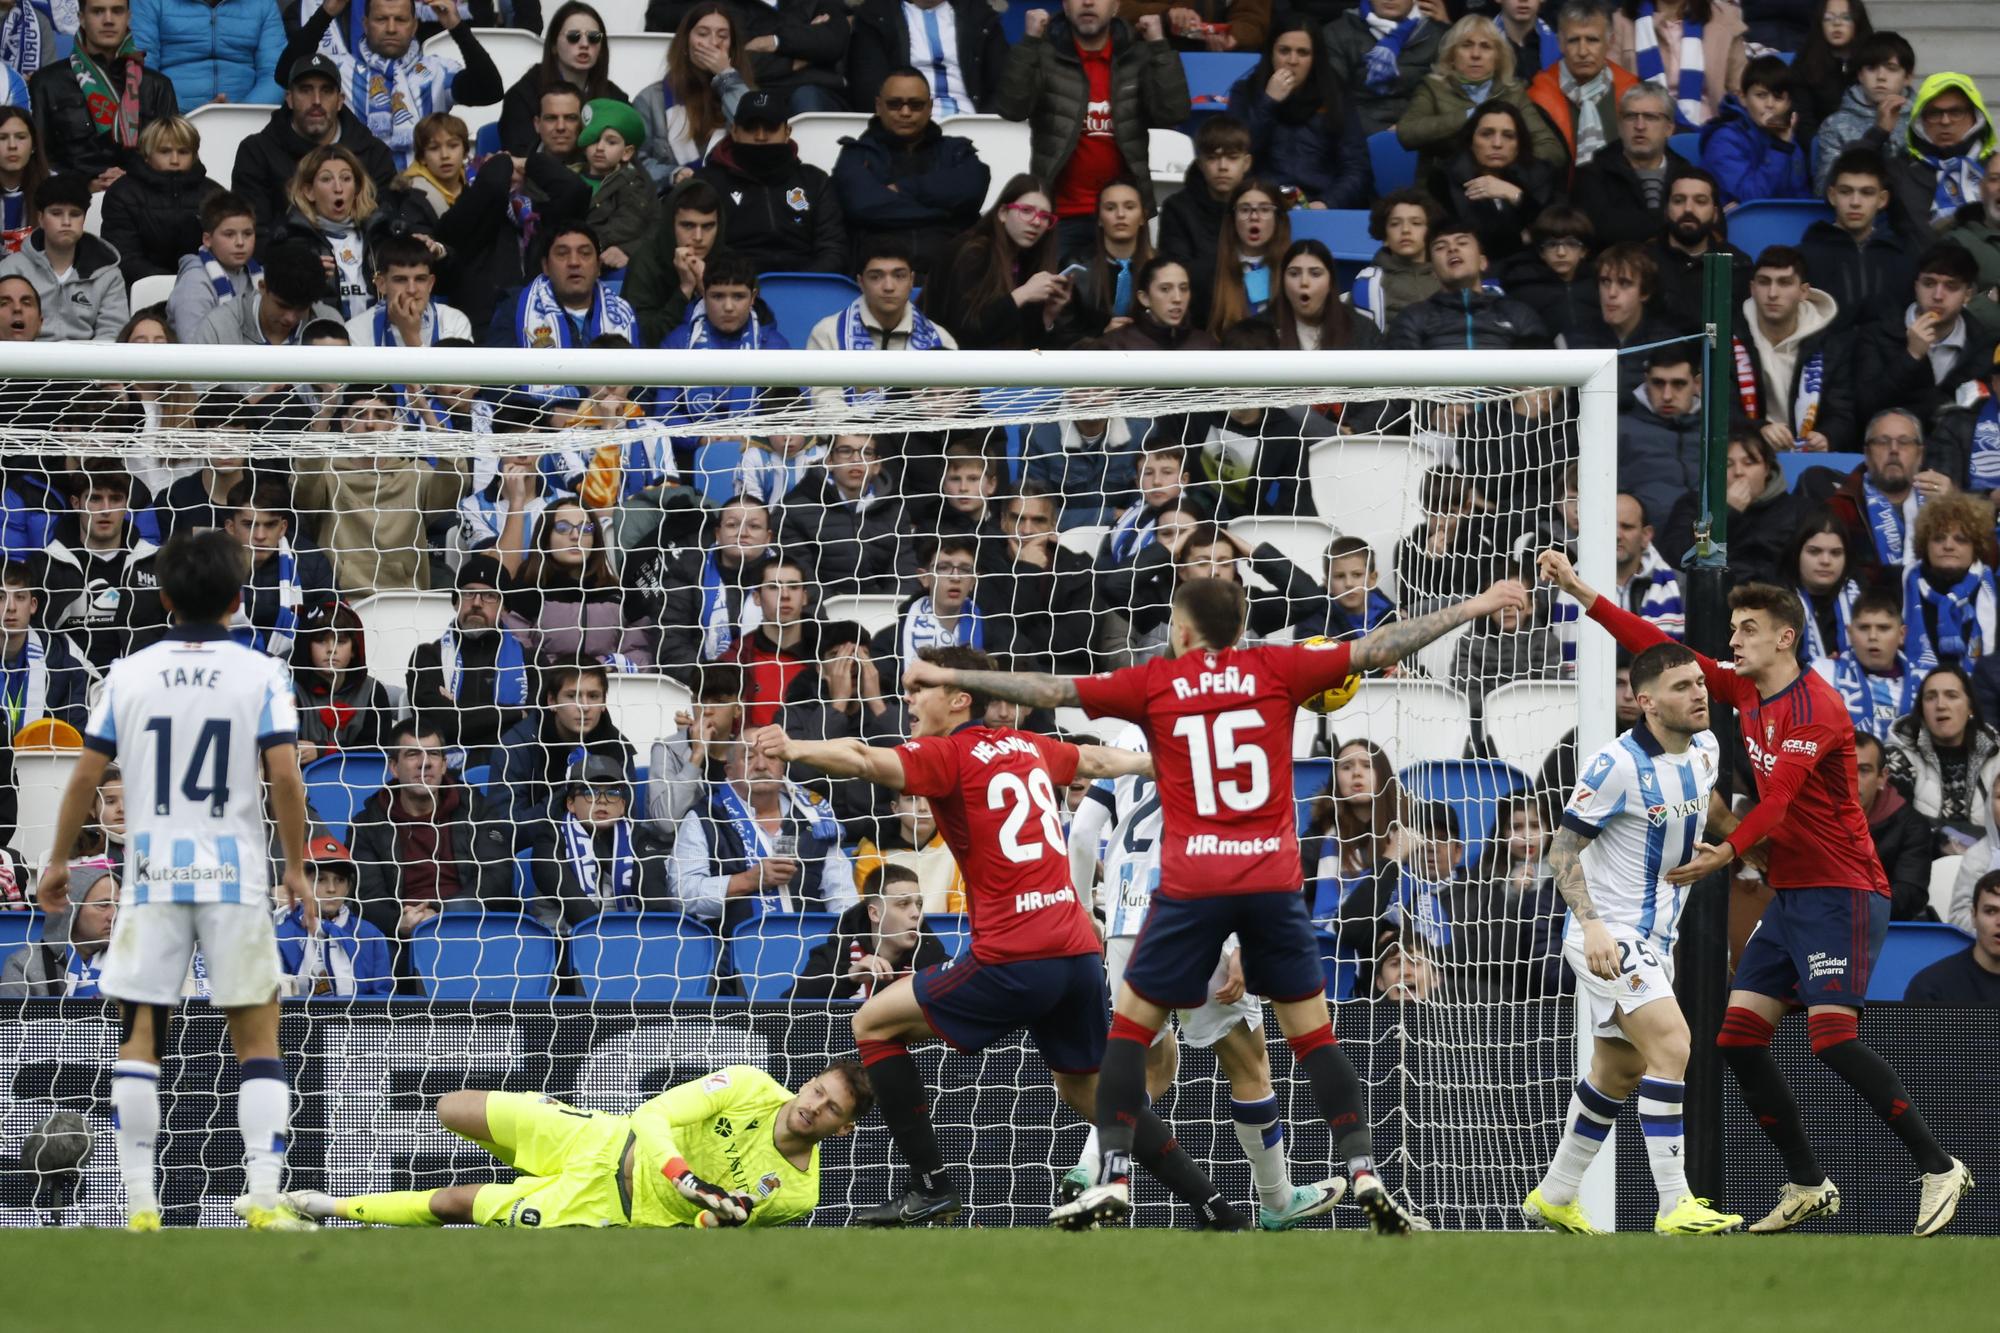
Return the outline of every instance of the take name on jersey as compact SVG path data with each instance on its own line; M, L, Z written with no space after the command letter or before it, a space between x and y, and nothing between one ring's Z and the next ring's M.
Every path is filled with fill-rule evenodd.
M1681 755L1667 753L1643 722L1591 755L1561 819L1564 826L1588 840L1581 858L1592 900L1614 935L1628 932L1671 950L1688 887L1669 883L1663 877L1691 859L1719 772L1719 748L1711 731L1698 732ZM1572 916L1565 931L1580 937L1582 925Z

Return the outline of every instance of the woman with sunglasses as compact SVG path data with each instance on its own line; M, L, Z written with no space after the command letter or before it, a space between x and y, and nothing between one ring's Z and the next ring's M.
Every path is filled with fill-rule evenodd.
M623 594L608 561L606 534L599 520L574 497L551 502L538 517L533 548L509 584L504 597L503 627L517 634L532 658L562 660L584 655L625 670L651 665L653 658L642 627L626 613Z
M540 144L534 125L543 90L566 82L578 89L585 104L604 97L627 102L631 99L608 78L610 47L605 22L593 7L578 0L568 0L555 12L545 31L542 59L508 89L503 99L499 125L502 148L511 155L526 156Z
M1066 315L1074 293L1071 279L1057 274L1057 221L1050 193L1037 178L1023 172L1007 182L994 206L952 245L950 262L934 272L921 297L923 313L954 335L961 349L1034 349L1066 346L1075 339Z

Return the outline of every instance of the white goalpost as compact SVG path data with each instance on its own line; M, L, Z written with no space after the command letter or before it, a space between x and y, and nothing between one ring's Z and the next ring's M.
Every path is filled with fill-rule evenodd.
M896 665L918 642L975 642L1021 670L1104 671L1154 651L1174 578L1232 571L1252 589L1252 634L1283 642L1339 625L1327 553L1358 538L1387 599L1417 611L1519 568L1540 542L1570 544L1591 583L1614 585L1617 360L1610 352L718 352L33 344L0 346L5 581L0 642L13 768L0 813L23 885L59 855L122 871L116 812L104 812L80 849L48 845L81 720L109 660L159 634L154 552L170 531L215 524L239 533L256 556L238 636L290 661L300 694L315 826L352 852L352 930L379 929L388 973L364 988L359 948L328 936L290 940L283 1040L295 1092L293 1178L340 1195L493 1179L486 1155L438 1129L428 1106L459 1086L533 1091L620 1112L676 1082L744 1062L795 1086L853 1048L849 1000L789 997L815 949L871 919L857 895L874 865L914 870L936 949L963 948L962 892L915 811L862 788L804 782L777 795L802 869L775 893L717 888L755 855L731 830L729 784L751 782L729 740L686 730L769 721L886 744L899 724ZM1437 1227L1510 1228L1558 1136L1583 1034L1558 977L1562 904L1510 855L1499 812L1560 810L1562 773L1614 735L1614 644L1541 597L1530 623L1455 633L1328 716L1302 711L1295 748L1304 845L1341 1039L1368 1085L1385 1181ZM115 1223L121 1195L97 1073L113 1058L118 1021L87 984L94 942L0 894L0 959L26 948L23 988L1 993L0 1225L38 1225L49 1209L19 1145L54 1112L81 1113L99 1141L69 1221ZM1083 1134L1028 1045L1015 1040L981 1054L922 1053L942 1145L978 1225L1037 1225ZM234 1224L234 1067L193 974L163 1069L162 1195L170 1224ZM1355 740L1372 744L1402 786L1404 846L1460 847L1463 866L1434 865L1419 851L1367 888L1347 861L1335 760ZM1179 1083L1159 1109L1233 1198L1249 1193L1221 1076L1207 1054L1184 1049ZM888 1197L903 1177L884 1130L873 1123L824 1149L821 1225ZM1268 1023L1298 1181L1330 1173L1331 1146ZM627 825L566 794L597 756L623 765ZM462 816L467 833L409 835L399 790ZM459 621L468 560L491 577L492 626ZM1099 740L1110 731L1064 710L1023 723ZM1137 1194L1141 1225L1186 1221L1149 1182ZM1585 1181L1591 1215L1614 1215L1608 1167ZM1027 521L1039 501L1058 527L1045 536ZM496 628L519 650L472 646Z

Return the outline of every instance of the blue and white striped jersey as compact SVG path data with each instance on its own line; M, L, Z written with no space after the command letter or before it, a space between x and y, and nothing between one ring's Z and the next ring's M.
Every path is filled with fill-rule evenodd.
M222 626L176 626L162 641L113 663L86 727L84 745L118 761L124 782L126 821L126 903L268 903L271 875L263 800L262 754L267 748L296 741L297 717L289 674L282 662L234 642Z
M1110 811L1112 820L1102 854L1103 876L1097 888L1109 938L1133 937L1139 933L1160 880L1159 842L1162 830L1160 802L1154 780L1136 776L1096 780L1086 798L1101 803ZM1115 747L1142 752L1147 749L1144 733L1136 726L1128 726L1113 743Z
M1718 744L1710 731L1698 733L1683 754L1666 754L1643 721L1589 758L1563 815L1562 825L1589 840L1581 858L1591 897L1608 927L1624 927L1666 949L1673 944L1688 887L1666 883L1664 875L1691 859L1719 772ZM1573 917L1567 929L1581 934Z

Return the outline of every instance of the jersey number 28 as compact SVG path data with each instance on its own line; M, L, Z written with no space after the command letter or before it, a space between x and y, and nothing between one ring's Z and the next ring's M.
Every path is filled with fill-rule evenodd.
M1002 851L1012 862L1023 863L1040 859L1048 848L1060 856L1066 855L1066 845L1052 780L1045 770L1036 768L1025 779L1014 773L998 773L988 783L988 810L1008 809L998 838ZM1022 834L1031 814L1031 806L1039 808L1040 838L1022 842Z
M1172 734L1187 741L1197 813L1205 817L1217 816L1220 807L1247 813L1263 807L1270 795L1270 764L1261 745L1238 742L1238 734L1261 727L1264 719L1253 709L1239 709L1220 713L1212 718L1196 715L1184 716L1175 723ZM1218 772L1241 771L1241 780L1218 780Z

